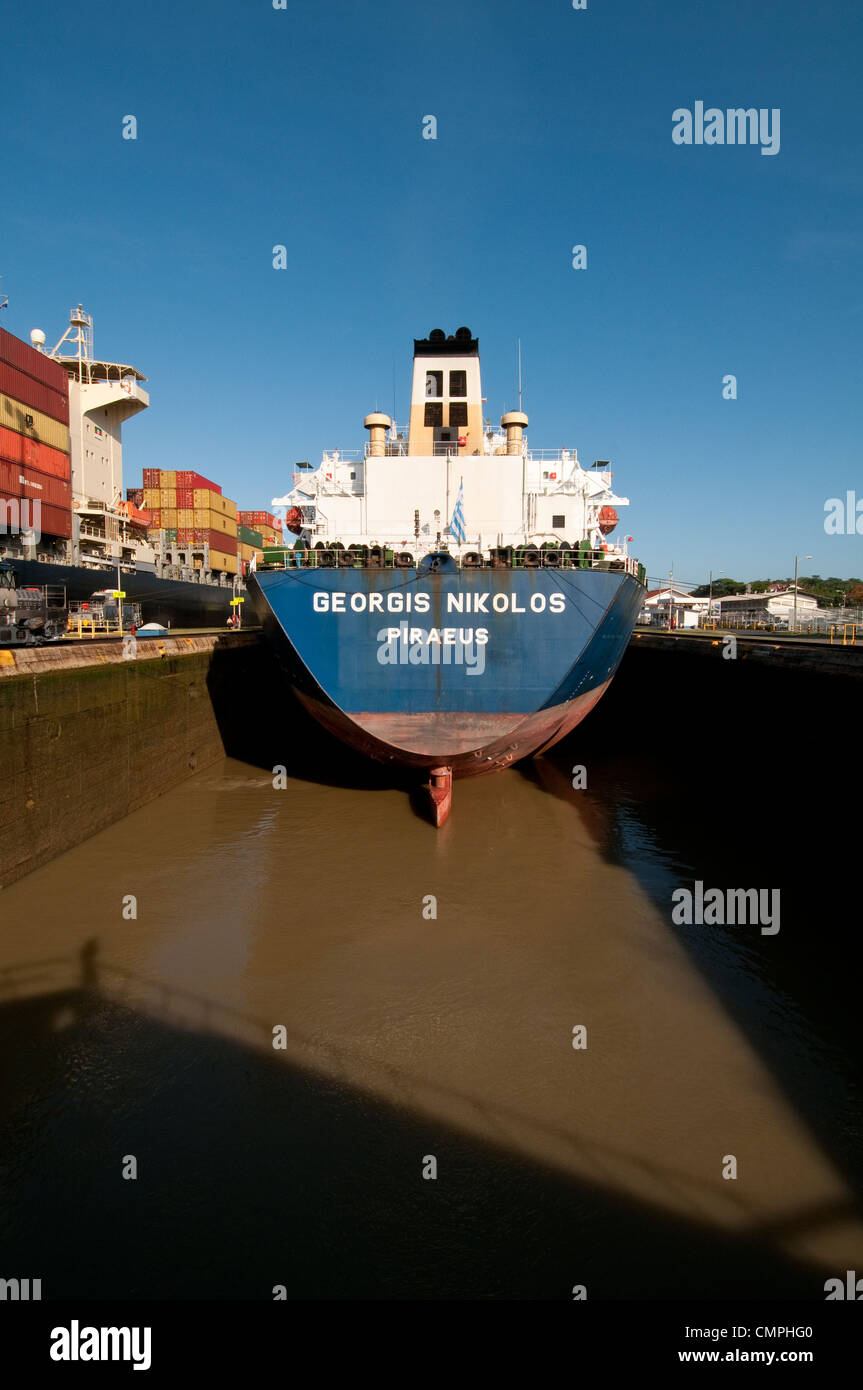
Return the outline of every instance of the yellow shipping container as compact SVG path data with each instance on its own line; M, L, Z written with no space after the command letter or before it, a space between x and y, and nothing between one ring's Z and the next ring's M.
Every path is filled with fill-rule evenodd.
M160 509L160 489L147 488L143 489L144 497L144 506L148 508Z
M180 528L191 528L195 526L194 515L194 509L180 508L177 511L177 526Z
M163 508L161 514L163 527L167 529L176 529L178 523L177 519L178 513L176 508Z
M232 555L224 554L211 547L209 552L211 569L234 574L238 574L238 559L236 555Z
M238 542L238 554L241 559L245 561L249 561L255 556L259 564L263 562L263 550L254 546L242 542Z
M193 491L194 508L217 509L217 503L222 501L221 494L209 489L196 488Z
M201 508L194 508L194 526L217 531L235 538L237 534L237 523L231 519L209 509Z
M0 425L41 443L68 453L70 449L69 430L67 426L42 413L3 394L0 394ZM32 417L32 426L26 423L26 416Z
M176 489L177 485L177 470L160 470L160 486L163 488Z
M177 489L163 486L160 488L161 504L164 507L170 507L172 508L177 506Z
M260 533L264 541L269 544L281 545L283 541L283 536L281 532L265 524L255 524L252 528Z
M231 500L209 490L195 490L195 506L207 506L211 511L232 519L236 522L237 518L237 504Z

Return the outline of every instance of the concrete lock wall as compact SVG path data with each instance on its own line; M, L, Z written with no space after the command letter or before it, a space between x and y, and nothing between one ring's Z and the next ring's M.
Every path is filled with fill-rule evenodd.
M125 659L118 642L89 642L78 645L0 651L0 887L10 883L224 757L224 748L207 684L214 658L228 648L238 656L257 641L252 633L138 640L136 659Z
M0 652L0 887L12 882L227 755L263 768L282 763L304 777L332 776L362 786L373 773L366 760L332 741L294 700L270 648L258 632L138 640L136 660L124 660L119 642L98 642ZM740 641L735 659L725 660L722 634L712 639L636 634L606 695L576 733L576 744L599 758L637 756L649 750L697 749L691 810L697 813L701 797L712 795L711 777L738 778L745 809L747 778L770 776L771 758L781 767L790 759L807 759L823 767L835 763L844 785L863 684L863 649L825 646L818 650L767 640ZM838 733L838 748L825 747L824 734ZM801 744L801 716L809 730Z

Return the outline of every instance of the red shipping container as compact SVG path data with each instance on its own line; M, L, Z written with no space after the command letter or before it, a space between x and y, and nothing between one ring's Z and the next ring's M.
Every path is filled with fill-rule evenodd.
M69 481L70 477L70 455L62 451L42 444L27 435L23 435L4 426L0 426L0 460L10 463L27 465L39 471Z
M49 475L43 474L22 465L0 462L0 497L14 497L38 500L47 505L71 508L71 486L69 482Z
M206 544L223 554L237 555L237 544L236 537L231 537L221 532L211 529L195 528L195 544L199 546Z
M43 505L41 511L41 530L43 535L53 536L70 539L72 534L72 523L71 512L57 507Z
M28 525L32 524L44 535L57 536L69 539L72 533L71 514L70 509L46 504L36 497L13 497L7 495L3 500L8 505L3 508L2 518L5 525L7 518L14 524L15 516L9 517L8 504L11 503L18 508L18 519ZM38 512L35 510L38 502Z
M223 554L237 555L237 542L235 538L218 531L204 528L178 528L177 535L177 545L200 549L207 545Z
M13 367L61 394L68 394L68 377L67 370L62 364L38 351L29 344L0 328L0 361Z
M178 509L194 509L194 504L193 489L191 488L178 486L177 491L177 500L176 505Z
M196 472L177 470L177 489L183 488L200 489L208 489L221 495L222 490L220 486L205 478Z
M161 509L149 507L145 509L141 508L143 514L149 517L149 527L157 529L161 529Z
M0 362L0 393L7 395L20 404L27 406L65 424L69 424L69 410L68 391L64 394L36 380L30 376L5 363Z
M160 469L146 468L143 471L143 488L160 488Z

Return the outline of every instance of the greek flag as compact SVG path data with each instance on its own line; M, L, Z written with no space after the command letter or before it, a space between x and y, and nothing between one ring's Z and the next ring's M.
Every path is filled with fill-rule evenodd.
M466 540L466 536L463 505L463 478L460 482L459 492L454 509L450 525L450 533L459 543L463 544Z

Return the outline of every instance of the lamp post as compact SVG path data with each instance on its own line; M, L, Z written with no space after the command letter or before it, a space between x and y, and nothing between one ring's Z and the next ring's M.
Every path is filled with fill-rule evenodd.
M708 618L712 617L712 600L713 578L713 572L711 569L709 577L709 589L708 612ZM725 575L724 571L717 572L717 577Z
M797 590L798 566L799 556L795 555L794 580L794 592L793 609L792 632L797 631ZM804 555L803 558L814 558L810 555Z

